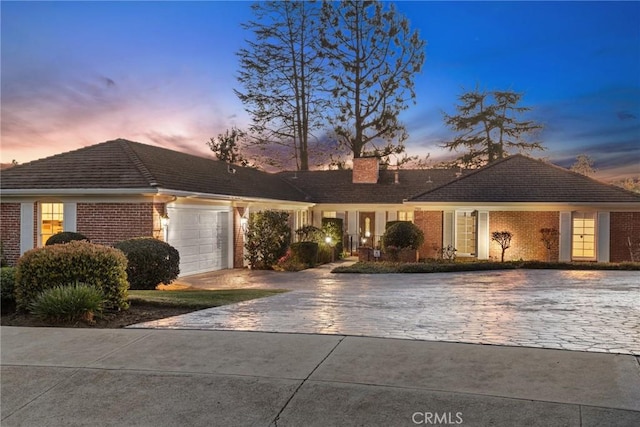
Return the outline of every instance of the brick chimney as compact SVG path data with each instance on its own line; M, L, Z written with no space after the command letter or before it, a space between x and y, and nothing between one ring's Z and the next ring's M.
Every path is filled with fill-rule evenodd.
M379 160L375 157L362 157L353 159L353 167L352 182L359 184L374 184L378 182L379 174Z

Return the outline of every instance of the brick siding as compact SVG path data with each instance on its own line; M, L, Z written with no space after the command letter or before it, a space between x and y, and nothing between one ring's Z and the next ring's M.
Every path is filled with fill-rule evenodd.
M423 244L418 250L420 258L438 258L438 254L437 251L442 247L443 225L443 213L440 211L414 211L414 224L416 225L423 231L425 239Z
M545 228L552 228L559 229L559 212L515 212L499 211L489 213L489 240L493 231L510 231L513 235L510 248L505 251L505 260L535 260L546 261L548 256L547 250L542 243L540 229ZM499 261L501 256L501 246L496 242L490 240L490 246L489 255L490 259ZM559 256L559 247L557 244L551 251L550 257L551 261L557 261Z
M631 257L628 246L628 238L636 249L640 249L640 212L611 212L610 217L610 262L616 262L631 261Z
M77 203L77 232L84 234L94 243L110 245L120 241L136 237L158 237L162 236L160 225L160 217L164 212L164 204L147 202L143 203Z
M0 241L2 244L2 248L4 259L9 265L15 265L16 262L20 255L20 231L21 207L20 203L0 203Z

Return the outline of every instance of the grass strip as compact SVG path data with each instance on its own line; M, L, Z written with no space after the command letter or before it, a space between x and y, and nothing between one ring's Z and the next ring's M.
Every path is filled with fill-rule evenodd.
M154 290L129 290L129 301L133 304L142 304L200 309L215 307L275 295L288 291L281 289L270 290L258 289L232 289L230 290L172 290L168 291Z

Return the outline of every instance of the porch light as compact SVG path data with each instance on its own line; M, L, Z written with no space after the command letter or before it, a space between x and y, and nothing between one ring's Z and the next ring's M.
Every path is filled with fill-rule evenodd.
M365 233L365 237L367 238L371 236L371 235L370 231L366 231Z
M170 219L168 215L165 213L160 219L161 226L164 230L165 229L168 227Z
M326 236L325 238L325 242L329 245L333 244L332 243L332 239L331 236Z
M361 239L362 245L365 245L367 241L367 239L368 238L364 237Z
M240 220L240 226L243 231L247 231L248 225L248 218L244 217L241 217Z

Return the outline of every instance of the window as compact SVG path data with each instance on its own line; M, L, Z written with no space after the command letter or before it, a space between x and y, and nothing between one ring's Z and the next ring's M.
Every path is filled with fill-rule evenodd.
M412 211L398 211L398 220L401 221L408 221L413 222L414 220L414 212Z
M456 241L455 246L457 250L457 254L463 256L476 256L477 240L477 211L467 212L456 212Z
M573 216L572 254L572 258L576 259L591 260L595 259L596 255L595 250L595 213L575 212Z
M324 218L336 218L337 216L337 212L335 211L323 211L322 216Z
M63 231L63 217L64 215L62 203L41 203L41 245L45 245L47 241L52 235Z

